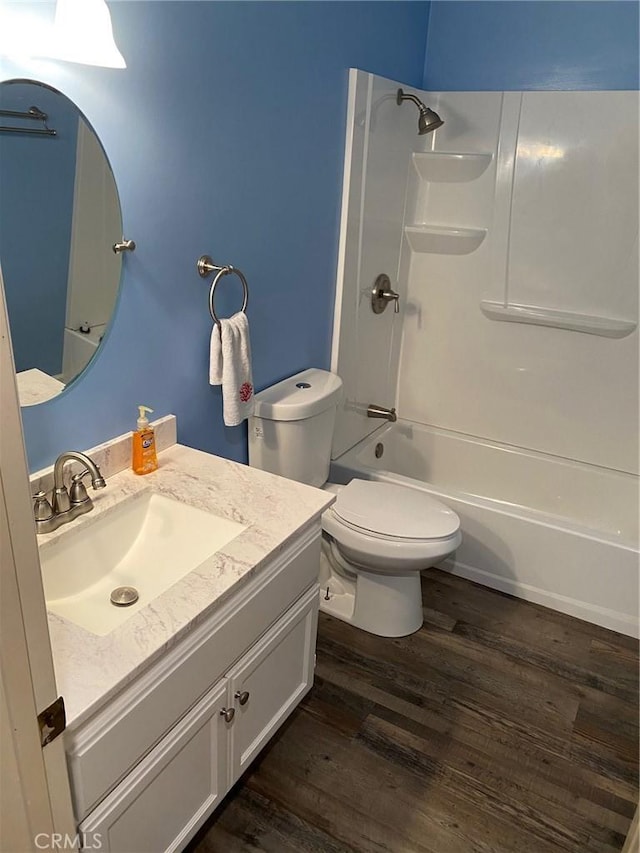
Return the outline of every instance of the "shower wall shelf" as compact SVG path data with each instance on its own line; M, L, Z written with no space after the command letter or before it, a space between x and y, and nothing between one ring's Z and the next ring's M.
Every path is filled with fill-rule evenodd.
M513 304L509 305L494 301L482 300L480 304L481 310L489 319L501 321L538 325L574 331L611 338L622 338L632 333L638 327L636 322L594 315L590 315L534 306Z
M491 162L493 154L487 153L426 152L422 153L414 152L412 158L414 168L422 180L430 182L466 182L475 180L483 174Z
M461 228L430 225L414 225L403 228L412 251L420 253L432 253L458 255L469 254L478 248L486 236L486 229L468 228Z

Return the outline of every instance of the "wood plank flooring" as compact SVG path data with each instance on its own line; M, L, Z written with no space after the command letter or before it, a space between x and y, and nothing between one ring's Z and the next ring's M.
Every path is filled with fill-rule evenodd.
M638 641L431 569L423 577L424 626L420 632L399 640L380 639L321 614L318 640L316 682L312 691L188 848L190 853L348 853L611 853L621 850L638 801Z

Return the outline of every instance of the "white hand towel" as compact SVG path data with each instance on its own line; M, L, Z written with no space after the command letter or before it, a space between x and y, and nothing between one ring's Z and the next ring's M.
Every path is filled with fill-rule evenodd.
M222 385L223 401L223 418L226 426L237 426L252 414L254 406L254 393L251 366L251 355L248 322L245 312L238 312L230 318L221 320L212 329L210 349L210 385Z
M222 385L222 363L221 327L215 322L211 331L210 346L210 358L209 379L210 385Z

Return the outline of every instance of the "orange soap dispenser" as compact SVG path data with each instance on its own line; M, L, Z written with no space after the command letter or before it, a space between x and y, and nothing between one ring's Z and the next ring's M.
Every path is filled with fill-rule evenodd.
M136 474L143 475L155 471L158 467L154 429L150 425L146 416L147 412L152 413L153 409L140 405L139 410L139 416L137 420L137 431L132 434L132 469Z

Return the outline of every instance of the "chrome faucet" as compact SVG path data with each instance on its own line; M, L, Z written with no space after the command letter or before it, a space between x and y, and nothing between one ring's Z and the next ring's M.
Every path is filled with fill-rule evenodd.
M372 418L380 418L385 419L391 422L396 422L397 418L395 407L391 409L371 404L367 407L367 417Z
M105 488L106 483L98 467L89 456L77 451L67 451L60 454L54 465L54 486L52 503L49 502L45 492L40 491L35 495L34 512L37 533L48 533L93 509L93 503L87 492L82 480L86 475L90 473L93 490ZM69 492L64 483L64 466L69 461L77 461L85 466L84 470L72 476Z

